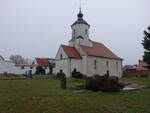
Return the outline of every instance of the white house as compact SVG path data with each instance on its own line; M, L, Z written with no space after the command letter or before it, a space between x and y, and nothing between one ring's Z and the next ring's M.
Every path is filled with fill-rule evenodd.
M33 74L37 73L36 72L37 67L41 67L45 70L45 74L49 74L49 73L53 74L51 73L55 74L55 59L49 58L35 58L34 63L32 64L16 64L10 61L5 60L0 54L0 74L5 74L3 73L12 74L28 74L30 72Z
M31 72L31 74L35 74L37 65L31 64L16 64L16 67L20 70L21 74L29 74L30 70Z
M5 60L1 55L0 58L0 74L5 74L3 73L12 74L22 74L22 71L14 64L16 63L13 63L10 61Z
M23 74L28 74L30 70L32 74L35 74L38 66L39 67L40 67L44 69L45 70L45 74L47 74L52 73L50 74L54 73L55 75L55 59L49 58L35 58L34 62L32 63L34 64L16 64L16 65L20 70L22 73ZM53 68L50 68L51 67Z
M36 65L38 66L36 67L40 67L44 69L45 69L45 73L47 74L51 73L49 74L55 74L56 73L55 70L55 59L51 58L35 58L34 63Z
M94 75L95 74L103 75L106 74L107 71L109 71L109 74L112 75L120 77L122 76L122 61L124 60L116 55L103 44L98 42L92 41L89 37L89 33L90 25L83 19L83 15L80 8L80 12L79 12L77 21L76 21L71 25L72 33L72 37L70 41L69 40L69 45L60 45L59 49L56 56L56 73L60 72L61 69L64 72L68 78L71 76L71 72L75 69L78 71L79 71L85 75L90 76Z

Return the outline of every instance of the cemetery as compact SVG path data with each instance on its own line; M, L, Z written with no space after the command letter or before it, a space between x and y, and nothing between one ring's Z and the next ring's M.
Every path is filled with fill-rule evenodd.
M65 5L66 9L59 6L64 6L60 0L56 2L57 8L53 3L54 1L48 4L49 1L35 1L31 0L31 3L27 3L30 1L14 2L10 3L2 2L2 6L6 8L4 12L0 11L1 18L0 20L1 26L0 57L0 113L150 113L150 26L145 30L143 29L147 23L141 25L143 17L145 23L147 15L143 15L146 11L141 12L142 6L140 1L139 9L135 9L135 1L129 8L130 3L119 2L122 3L117 5L118 1L113 1L112 9L108 8L111 6L107 0L106 5L101 2L92 6L93 11L88 10L92 16L84 15L81 5L80 6L75 21L71 24L70 35L66 34L68 28L64 26L66 23L70 22L68 17L73 13L69 12L76 4L69 5L69 0ZM143 38L138 34L136 33L143 30ZM140 45L143 45L144 51L136 47ZM132 63L138 58L139 62L135 64ZM92 24L90 25L86 19L90 20ZM8 60L6 56L10 54L12 52ZM126 10L131 7L132 9L126 12ZM119 9L111 10L119 7ZM66 43L66 39L68 40L68 44ZM12 10L12 5L15 10ZM11 19L12 22L7 21ZM140 42L135 42L139 40L140 39ZM99 9L104 7L104 9Z
M81 112L85 113L97 113L101 112L106 113L110 112L114 113L116 112L120 112L120 113L125 111L129 113L139 112L140 113L149 113L150 111L149 107L150 103L150 88L146 88L140 87L138 86L150 86L150 78L147 78L137 77L135 78L123 78L119 79L120 82L129 84L134 83L131 87L139 87L138 89L130 91L109 92L95 91L94 92L90 90L81 90L82 87L78 87L85 85L85 79L81 79L71 78L66 80L66 87L61 88L61 80L59 79L50 79L44 80L46 79L40 80L29 79L19 80L0 80L0 109L2 113L52 113L70 113L70 111L73 113L77 113Z

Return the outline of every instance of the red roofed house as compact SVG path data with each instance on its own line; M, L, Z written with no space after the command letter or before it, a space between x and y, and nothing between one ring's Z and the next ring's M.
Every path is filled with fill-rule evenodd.
M146 77L150 76L150 69L145 68L148 66L144 61L139 60L139 63L135 65L131 66L127 66L123 67L123 74L124 76L133 77L139 76L144 77Z
M46 74L50 73L52 73L50 74L55 73L55 59L49 58L35 58L34 64L38 66L36 67L40 67L44 69Z
M81 11L81 9L78 15L77 14L78 18L77 21L76 21L71 25L72 31L72 38L69 42L69 45L62 45L60 46L56 56L56 73L61 71L59 70L61 70L65 73L67 77L70 77L71 76L71 72L75 69L85 75L90 76L95 75L93 74L105 75L108 70L111 76L112 75L120 77L122 76L122 60L124 60L116 55L104 45L101 43L90 40L89 35L89 31L90 25L83 19L83 15Z

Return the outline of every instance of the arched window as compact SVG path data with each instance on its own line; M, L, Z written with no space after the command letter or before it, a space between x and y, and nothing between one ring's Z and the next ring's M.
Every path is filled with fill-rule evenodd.
M107 68L109 68L109 62L107 60L106 63Z
M62 53L60 56L60 59L62 59Z
M75 28L73 31L73 35L75 36L76 32Z
M97 67L97 62L98 61L94 60L94 69L98 68Z
M118 62L116 62L116 68L118 72Z
M88 30L86 28L85 30L85 34L88 34Z

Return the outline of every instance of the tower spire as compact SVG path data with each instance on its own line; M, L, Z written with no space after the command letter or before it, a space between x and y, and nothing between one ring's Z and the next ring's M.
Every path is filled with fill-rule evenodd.
M81 10L81 6L80 4L79 11L79 12L77 16L78 16L78 20L83 20L83 15Z
M80 13L82 8L81 7L81 3L79 7L79 11Z

